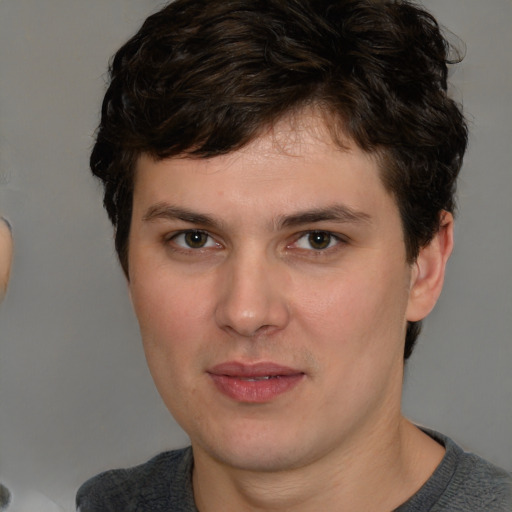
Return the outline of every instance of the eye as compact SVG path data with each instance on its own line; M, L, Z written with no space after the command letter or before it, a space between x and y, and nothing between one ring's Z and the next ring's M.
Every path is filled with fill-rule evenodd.
M303 249L313 250L320 251L328 249L336 245L340 242L340 239L331 233L324 231L311 231L301 236L295 243L298 248Z
M215 247L218 245L209 234L203 231L199 230L191 230L176 234L170 239L173 243L183 248L188 249L202 249L211 247Z

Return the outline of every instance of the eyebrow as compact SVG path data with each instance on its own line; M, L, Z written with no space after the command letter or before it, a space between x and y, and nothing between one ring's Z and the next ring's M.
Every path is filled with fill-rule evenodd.
M212 216L206 214L195 212L186 208L174 206L164 202L161 202L149 207L143 216L143 221L153 221L159 219L176 220L180 220L188 223L202 225L209 228L220 226L224 223Z
M355 224L371 222L371 216L365 212L359 211L342 204L336 204L328 207L307 210L290 215L282 216L278 217L276 221L276 228L292 227L301 225L326 221L332 221L342 223L351 223Z
M345 205L340 204L336 204L328 207L311 209L302 211L293 214L277 216L273 223L275 230L326 221L332 221L342 223L351 223L355 224L371 222L371 216L367 213L355 210ZM223 226L224 222L208 214L200 213L181 207L169 204L165 202L161 202L149 207L143 216L143 221L154 221L159 219L176 220L180 220L192 224L201 225L207 228L217 228Z

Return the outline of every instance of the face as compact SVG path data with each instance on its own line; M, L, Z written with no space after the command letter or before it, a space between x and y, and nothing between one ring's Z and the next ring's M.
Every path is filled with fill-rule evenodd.
M334 145L318 120L306 118L301 129L284 122L239 152L208 159L173 158L157 162L145 156L138 161L129 249L129 288L141 330L147 360L155 383L166 405L190 437L196 453L239 469L272 470L299 467L357 445L359 439L392 423L399 416L403 360L403 348L411 283L411 267L407 264L400 218L395 202L382 185L376 160L353 145L344 151Z

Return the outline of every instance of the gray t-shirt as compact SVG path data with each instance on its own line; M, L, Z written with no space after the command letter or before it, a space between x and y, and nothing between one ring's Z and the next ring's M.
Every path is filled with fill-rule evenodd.
M191 477L193 465L192 448L161 453L143 465L127 469L107 471L86 482L77 493L77 511L83 512L198 512L194 502ZM418 492L405 503L397 508L396 512L512 512L512 475L475 455L465 452L450 439L436 432L424 430L433 438L446 447L446 454L434 473Z

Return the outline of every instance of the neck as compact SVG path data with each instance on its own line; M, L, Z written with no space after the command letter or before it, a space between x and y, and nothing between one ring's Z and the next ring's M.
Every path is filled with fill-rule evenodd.
M256 472L227 466L194 447L195 464L193 480L196 503L200 512L211 512L221 510L228 512L248 512L277 511L310 512L320 510L337 510L350 512L375 511L389 512L404 502L418 490L431 475L444 455L444 449L401 416L392 424L387 424L370 432L360 432L349 448L330 453L319 459L301 467L277 472Z

